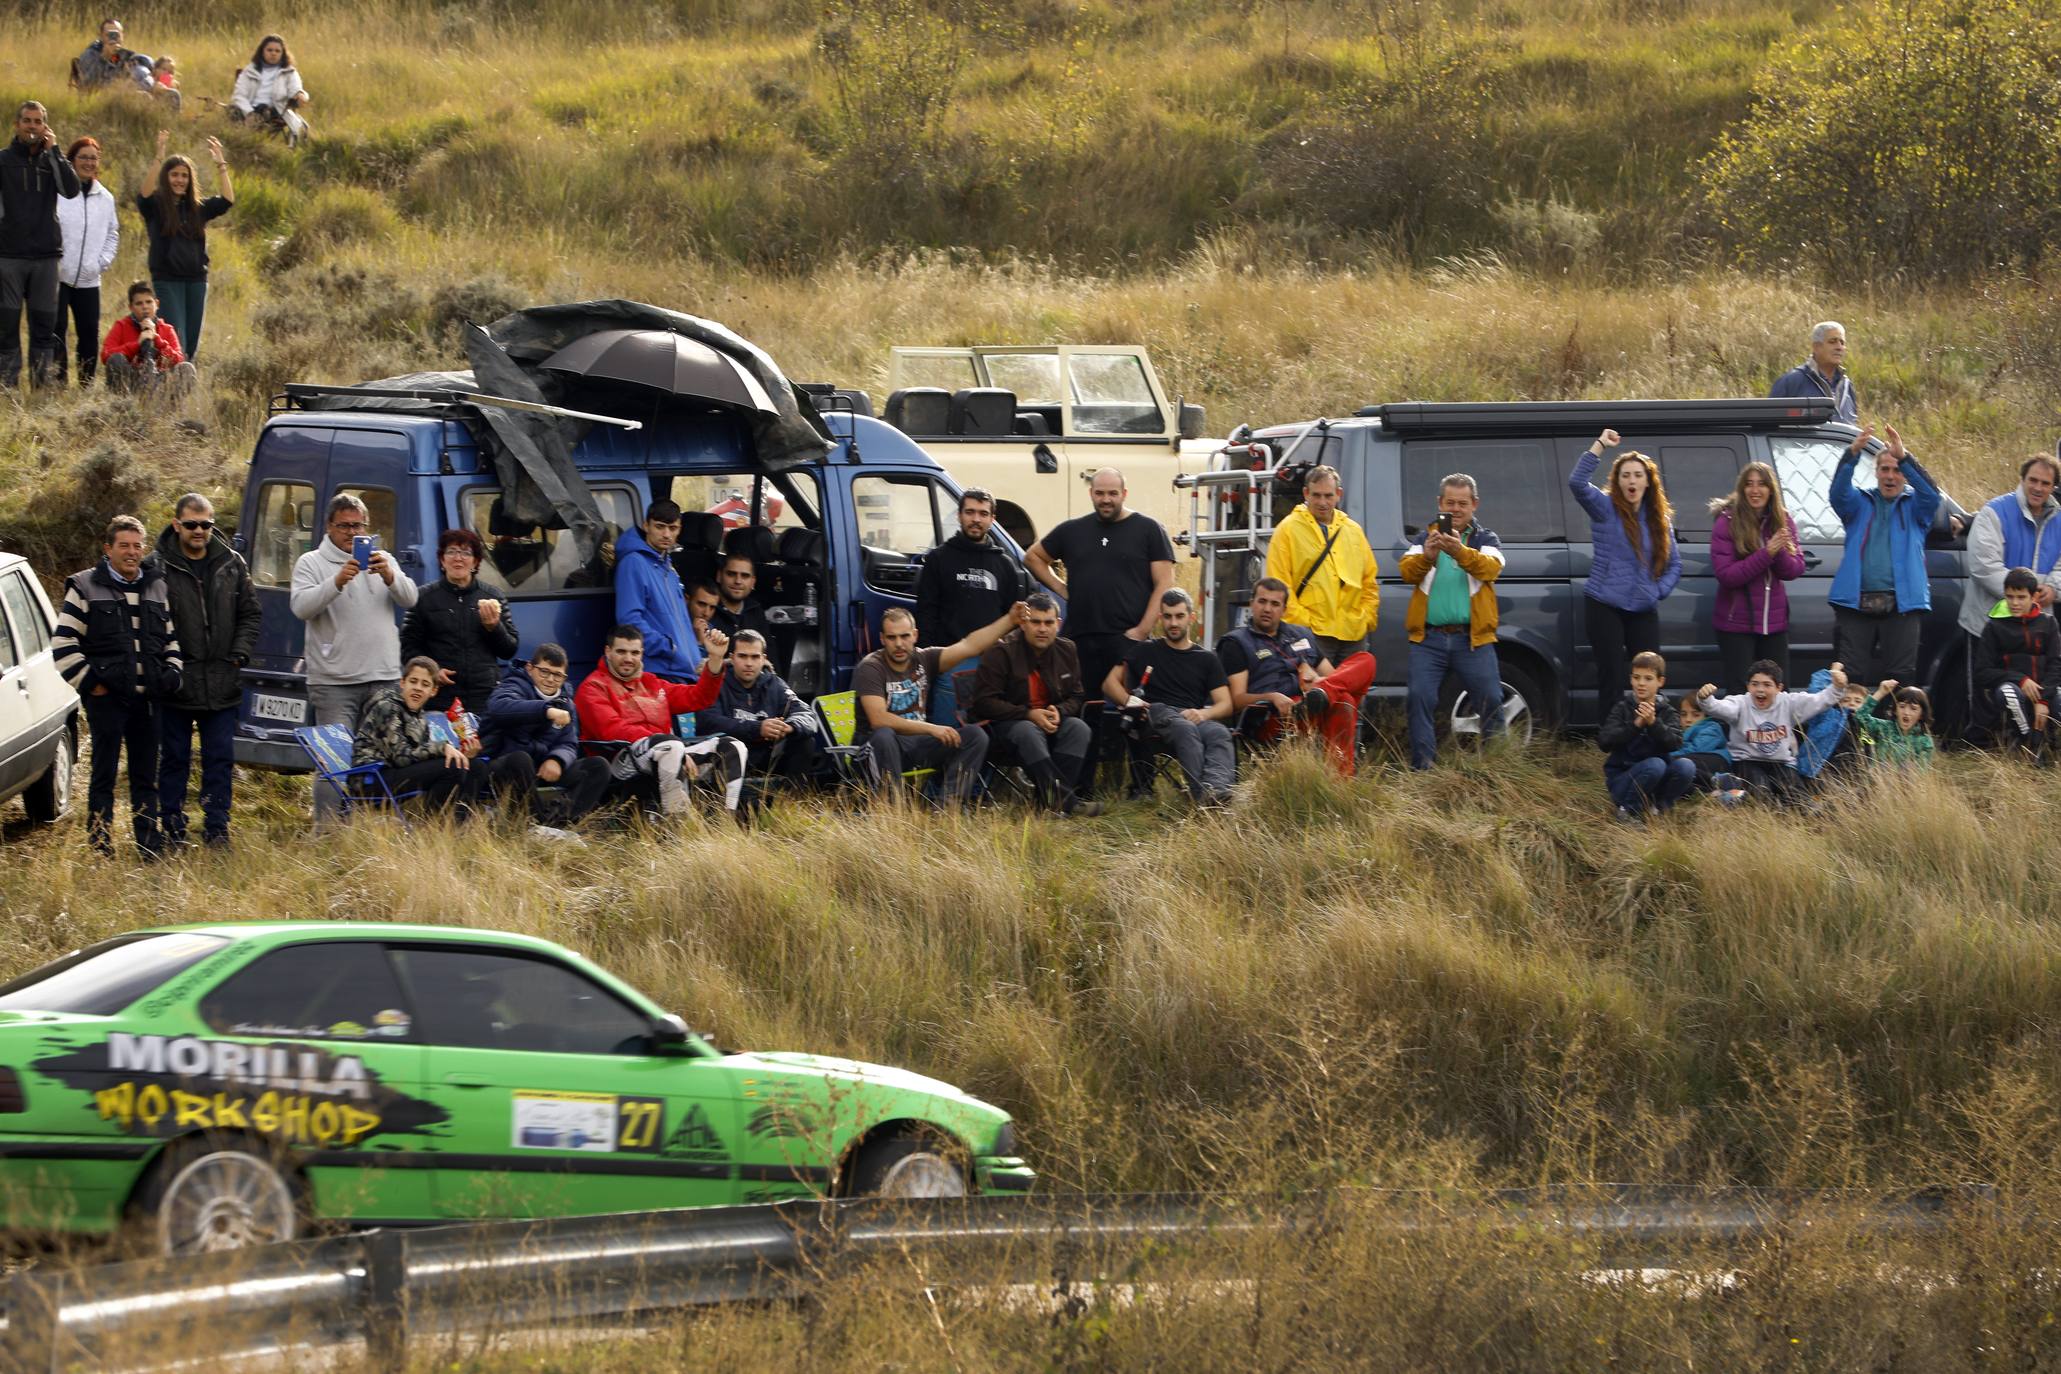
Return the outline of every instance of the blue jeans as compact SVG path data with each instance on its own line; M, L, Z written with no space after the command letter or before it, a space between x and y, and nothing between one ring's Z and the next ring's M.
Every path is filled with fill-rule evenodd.
M191 742L196 729L200 737L201 775L200 795L205 839L213 843L227 838L230 821L233 774L234 734L238 711L234 706L212 711L195 711L161 704L158 788L163 828L169 841L184 841L187 831L185 807L191 763Z
M160 302L160 315L173 326L187 360L195 360L200 350L201 337L209 283L205 280L155 279L153 285Z
M1407 700L1411 768L1420 770L1429 769L1435 760L1436 742L1434 718L1440 694L1449 673L1458 675L1463 688L1479 708L1484 736L1502 732L1500 671L1494 643L1471 647L1468 634L1447 634L1428 628L1421 641L1410 645Z
M1647 809L1665 812L1695 789L1697 775L1694 763L1686 757L1649 757L1638 761L1622 771L1606 777L1607 786L1612 798L1618 806L1635 812Z

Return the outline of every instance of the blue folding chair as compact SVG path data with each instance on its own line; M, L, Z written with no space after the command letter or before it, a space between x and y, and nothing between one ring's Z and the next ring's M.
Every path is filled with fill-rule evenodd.
M419 789L396 793L386 780L384 765L378 763L352 764L353 738L346 726L336 723L295 728L294 737L314 765L318 785L330 785L338 798L338 814L346 818L356 806L385 807L402 816L400 803L421 794ZM449 738L455 744L455 731Z

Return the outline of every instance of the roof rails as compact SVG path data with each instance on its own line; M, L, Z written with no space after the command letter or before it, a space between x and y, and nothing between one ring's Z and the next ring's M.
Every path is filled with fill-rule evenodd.
M1355 415L1380 419L1383 429L1400 434L1525 432L1591 434L1607 426L1635 434L1664 430L1753 430L1822 425L1835 419L1835 404L1829 397L1667 400L1455 403L1403 402L1364 406Z

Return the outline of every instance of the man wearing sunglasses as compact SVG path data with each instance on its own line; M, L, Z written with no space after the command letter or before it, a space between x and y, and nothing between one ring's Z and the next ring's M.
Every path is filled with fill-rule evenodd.
M259 634L260 609L247 565L217 529L211 502L196 492L178 498L173 520L160 536L154 559L165 579L171 619L185 655L185 670L178 694L162 703L158 785L162 826L169 849L187 846L186 799L195 731L200 737L203 838L211 846L226 845L229 837L235 725L242 694L240 670L249 661Z

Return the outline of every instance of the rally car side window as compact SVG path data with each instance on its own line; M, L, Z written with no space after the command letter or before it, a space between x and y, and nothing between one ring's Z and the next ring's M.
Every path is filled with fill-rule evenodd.
M200 1000L199 1013L212 1030L225 1034L357 1041L410 1040L413 1020L382 945L367 941L335 941L292 945L272 951L229 976Z
M229 943L226 937L199 933L175 932L160 934L116 937L73 953L0 986L0 1010L56 1012L111 1016Z
M586 976L555 961L496 951L423 946L395 946L394 952L421 1016L419 1039L434 1045L537 1052L587 1054L640 1054L648 1051L651 1026L647 1017Z

